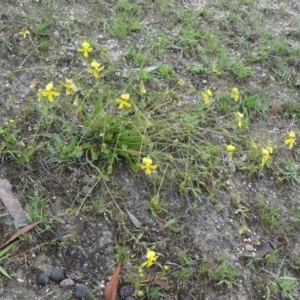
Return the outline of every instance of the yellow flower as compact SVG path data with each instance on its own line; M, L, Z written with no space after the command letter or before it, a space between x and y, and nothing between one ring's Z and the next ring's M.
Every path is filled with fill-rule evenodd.
M78 48L77 50L78 52L82 52L84 57L86 57L87 59L89 52L91 52L93 49L88 42L84 41L81 46L83 48Z
M38 89L37 95L38 99L38 102L40 102L42 97L42 89Z
M273 152L273 148L271 147L265 147L267 148L262 148L261 152L262 156L262 158L261 165L264 166L267 161L270 157L270 154L274 153Z
M77 92L78 90L78 89L73 82L73 80L71 79L66 79L66 81L63 85L66 90L66 95L68 95L72 92L71 91Z
M94 59L90 65L90 68L86 71L89 71L87 72L93 74L95 78L99 78L99 74L104 68L104 66L100 67L100 64L95 60Z
M234 101L237 102L239 98L239 92L238 88L234 87L233 87L231 91L231 99L232 97Z
M143 267L148 267L152 266L154 262L155 262L158 257L155 252L149 249L147 249L147 260L143 263L140 265Z
M209 100L212 95L212 93L210 89L206 89L201 92L203 99L203 100L205 103L206 104L207 104Z
M184 85L185 87L185 82L181 77L176 84L179 86L183 87Z
M235 112L234 114L236 118L238 123L238 127L241 128L242 124L242 121L241 121L244 115L243 114L239 112Z
M139 268L138 272L139 270L139 275L142 279L144 276L143 269L141 268Z
M30 32L26 29L28 28L23 27L25 28L21 28L23 29L18 33L18 35L22 35L25 40L28 34L29 36L30 34Z
M285 144L289 145L289 149L292 149L294 145L296 138L295 133L294 131L291 131L287 132L287 139L285 140Z
M9 119L8 123L10 124L14 124L15 123L14 119Z
M66 215L69 216L71 216L73 213L73 209L72 208L68 208L66 211Z
M48 101L51 102L52 102L55 100L52 98L61 95L57 92L53 91L53 84L51 81L50 83L46 85L45 89L41 91L41 93L44 97L48 97Z
M235 146L231 145L226 145L226 149L228 154L229 160L230 161L232 161L233 153L235 149Z
M142 169L145 170L146 175L147 174L151 174L152 170L156 169L159 166L157 165L153 165L152 163L152 159L148 156L144 158L143 159L143 164L141 166Z
M127 94L122 94L120 98L116 98L116 102L119 104L118 108L121 109L124 107L122 106L131 107L131 105L132 104L128 103L129 98L130 100L130 94L126 93Z
M170 270L169 269L169 266L165 265L164 265L163 269L166 271Z
M136 295L140 298L144 296L144 292L141 290L137 290Z

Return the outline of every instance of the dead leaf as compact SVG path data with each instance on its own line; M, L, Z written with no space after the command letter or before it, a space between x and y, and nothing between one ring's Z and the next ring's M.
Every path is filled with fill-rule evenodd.
M277 249L277 244L272 241L268 241L256 252L256 256L259 256L257 257L262 258L267 254L272 251Z
M20 227L24 226L28 224L24 213L21 205L18 198L12 193L12 187L8 180L4 179L0 179L0 197L3 203L7 210L13 218L14 219L14 223L16 227Z
M140 229L141 227L142 229L142 223L128 210L125 206L125 209L131 221L135 227Z
M143 81L140 81L140 94L142 95L146 94L146 91L145 86Z
M35 89L36 83L37 85L37 80L35 79L34 78L31 82L30 87L28 88L33 89Z
M274 116L278 116L278 114L280 110L280 108L275 101L270 105L270 106L269 108L272 115Z
M157 278L153 275L148 275L146 279L149 282L153 282L156 286L160 286L163 287L167 286L167 280L163 279L154 279Z
M9 244L15 240L23 233L25 233L29 231L33 228L40 223L42 222L40 221L36 221L38 222L35 222L26 226L18 231L8 240L3 244L0 246L0 250L1 250L7 246Z
M247 224L245 220L244 219L241 223L241 226L239 230L239 235L241 235L246 231L252 232L251 231L247 226Z
M117 291L119 279L119 275L121 266L121 260L120 260L110 280L107 284L105 290L104 297L105 295L105 300L116 300L117 295Z

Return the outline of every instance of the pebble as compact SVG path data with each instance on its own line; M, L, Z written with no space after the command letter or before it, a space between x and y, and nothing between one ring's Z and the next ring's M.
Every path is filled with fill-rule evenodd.
M55 237L56 239L60 239L64 236L66 235L66 230L59 228L58 228L55 233Z
M134 289L133 287L129 285L124 285L126 286L122 286L120 289L119 294L121 298L125 298L132 295L134 293Z
M246 244L245 246L245 250L248 252L252 252L254 249L254 247L250 244Z
M75 283L72 279L68 278L63 280L60 282L60 287L65 288L70 287L75 285Z
M250 238L252 234L252 232L248 229L246 229L243 234L244 234L245 237Z
M95 183L95 179L92 178L86 175L82 178L82 183L85 185L93 185Z
M86 186L83 187L81 193L83 196L92 195L90 194L91 188L92 187L90 187L86 185Z
M142 223L143 225L148 227L150 228L156 225L155 221L151 218L149 217L145 217Z
M49 277L51 280L57 283L59 283L63 280L65 279L64 270L61 268L57 267L53 269L50 274Z
M88 297L89 295L86 285L82 284L78 284L75 289L74 295L76 298L83 299Z
M37 284L41 286L46 286L44 285L48 284L49 280L49 277L44 273L43 272L39 272L37 276Z

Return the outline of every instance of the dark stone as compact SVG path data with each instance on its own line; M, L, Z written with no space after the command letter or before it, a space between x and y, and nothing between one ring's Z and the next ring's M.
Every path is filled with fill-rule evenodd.
M89 196L87 195L91 196L91 190L92 188L86 185L86 186L83 187L81 193L83 196Z
M59 228L58 228L55 233L55 237L56 239L60 239L64 236L66 235L66 230Z
M154 226L156 225L154 224L156 224L154 220L149 217L145 217L145 218L142 223L145 227L146 226L150 228Z
M65 279L64 270L61 268L58 267L54 268L51 272L49 276L51 280L55 282L55 283L59 283L63 280Z
M90 186L94 184L96 180L94 179L96 178L92 178L86 175L86 177L85 175L82 179L82 183L85 185L86 185Z
M78 284L75 289L74 295L76 298L83 299L88 297L89 295L86 285L82 284Z
M134 289L133 287L129 285L124 285L126 286L122 286L119 291L119 294L122 299L132 295L134 293Z
M136 300L134 297L130 296L129 296L124 299L125 300Z
M46 286L44 285L48 284L49 280L49 277L44 273L43 272L39 272L37 276L37 284L42 286Z

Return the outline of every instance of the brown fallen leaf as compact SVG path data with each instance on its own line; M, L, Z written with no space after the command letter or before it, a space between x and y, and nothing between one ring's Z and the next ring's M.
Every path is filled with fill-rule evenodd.
M14 224L16 227L20 227L24 226L28 224L24 213L21 205L18 198L12 193L12 187L8 180L4 179L0 179L0 197L4 205L9 213L13 218L14 220Z
M117 295L117 291L119 279L119 275L121 266L121 260L120 260L111 278L107 284L105 290L104 297L105 295L105 300L116 300Z
M280 108L276 102L275 101L273 102L272 103L269 108L272 115L274 116L278 116L278 114L280 110Z
M0 250L2 250L6 246L15 240L23 233L25 233L29 231L33 228L40 223L42 222L40 221L36 221L38 222L35 222L26 226L18 231L8 240L6 242L0 246Z
M277 244L272 241L268 241L256 252L256 256L260 258L262 258L267 254L272 251L277 249Z
M163 287L167 286L167 280L163 279L156 279L155 280L156 276L150 275L149 274L146 278L147 281L152 282L157 286L159 286Z

